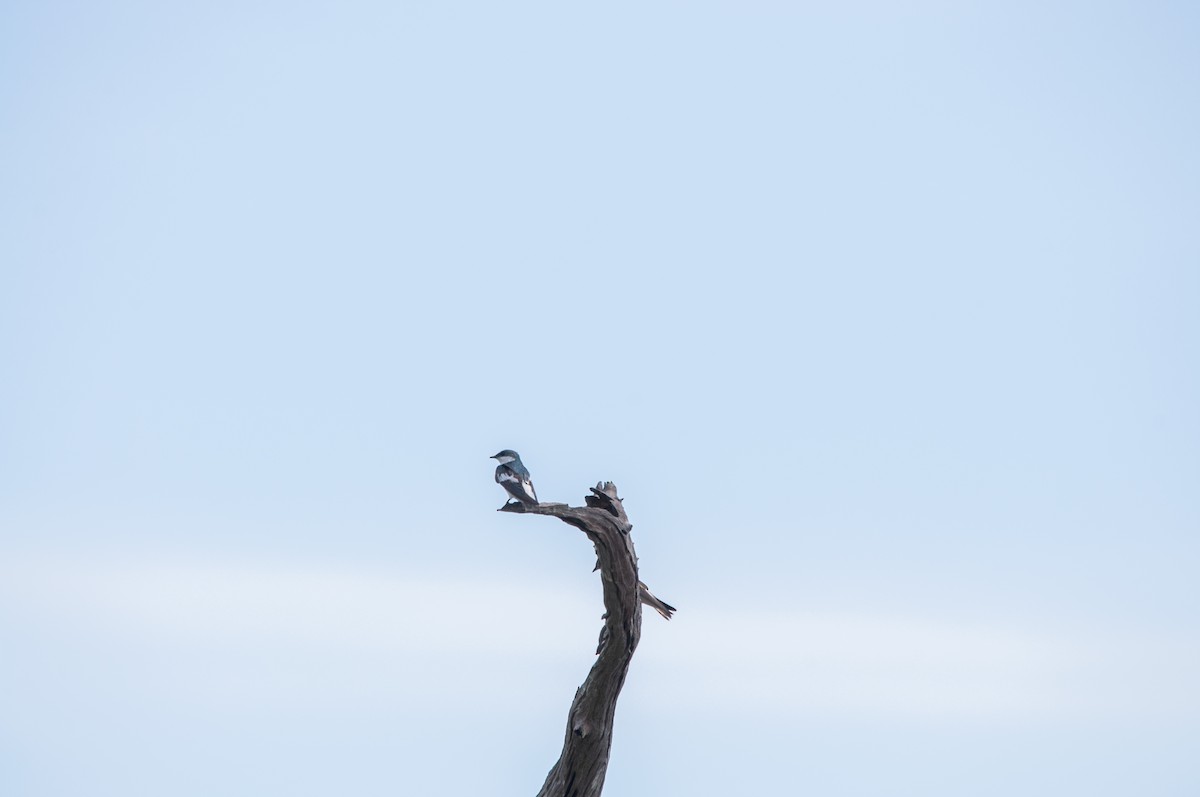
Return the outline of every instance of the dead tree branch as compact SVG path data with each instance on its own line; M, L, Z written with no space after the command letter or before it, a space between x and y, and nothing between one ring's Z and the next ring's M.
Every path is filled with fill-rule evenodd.
M611 745L616 703L640 637L641 617L637 560L630 532L632 526L626 515L614 483L598 483L585 498L586 507L572 507L565 504L510 504L499 511L550 515L582 530L594 544L603 586L603 598L606 611L596 660L583 684L577 691L570 709L563 748L559 759L549 773L537 797L599 797L603 787Z

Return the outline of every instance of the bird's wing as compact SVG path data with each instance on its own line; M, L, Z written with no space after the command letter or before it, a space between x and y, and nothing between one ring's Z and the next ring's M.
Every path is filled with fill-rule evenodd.
M507 466L499 466L496 471L495 479L512 495L522 501L539 503L532 484L528 477L522 477Z
M525 491L532 497L535 503L538 502L537 496L531 480L531 475L528 469L524 466L522 462L518 459L506 466L511 469L512 473L516 475Z

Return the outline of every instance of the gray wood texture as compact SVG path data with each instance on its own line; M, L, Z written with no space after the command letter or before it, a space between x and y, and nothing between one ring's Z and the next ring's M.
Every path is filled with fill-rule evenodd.
M560 757L549 773L537 797L597 797L601 794L608 765L616 703L641 634L641 607L636 553L630 533L632 528L613 483L601 482L585 498L586 507L572 507L565 504L509 504L498 511L553 516L583 531L594 544L602 583L605 613L596 660L584 682L577 690L569 712L564 744Z

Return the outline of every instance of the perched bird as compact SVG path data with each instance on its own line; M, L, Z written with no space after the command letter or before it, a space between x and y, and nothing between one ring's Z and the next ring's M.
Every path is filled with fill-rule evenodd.
M521 503L527 505L537 505L539 502L527 468L523 465L516 451L505 449L491 457L499 462L495 472L495 481L500 484L514 498Z
M638 583L638 592L641 603L652 608L660 614L665 620L670 620L676 609L652 594L644 583L640 581Z

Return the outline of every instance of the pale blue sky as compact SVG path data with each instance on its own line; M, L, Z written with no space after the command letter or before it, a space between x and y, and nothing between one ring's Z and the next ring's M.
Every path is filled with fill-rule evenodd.
M1200 50L1200 15L1187 3L752 3L522 4L8 2L0 8L0 794L11 795L533 795L558 752L570 697L590 665L601 607L590 547L578 532L545 519L501 515L489 455L506 446L521 451L543 499L579 502L589 483L616 480L632 517L645 580L680 611L669 625L650 614L620 707L607 793L614 795L1191 795L1200 791L1200 506Z

